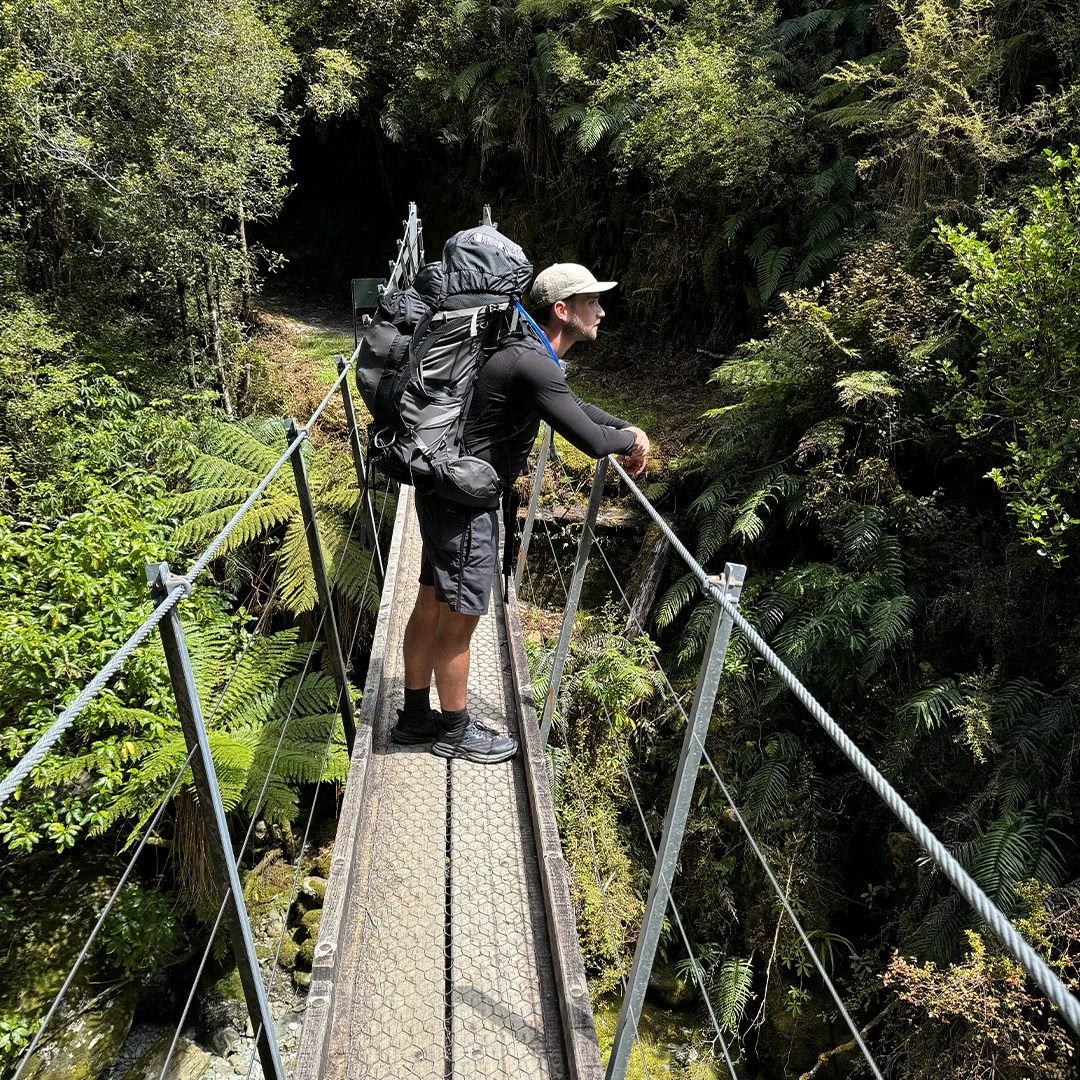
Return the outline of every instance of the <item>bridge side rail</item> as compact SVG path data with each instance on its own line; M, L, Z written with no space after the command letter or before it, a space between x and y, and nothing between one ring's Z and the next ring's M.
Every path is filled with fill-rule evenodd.
M560 629L537 734L541 752L548 739L578 609L581 587L595 537L596 521L609 463L697 579L702 592L713 602L712 624L690 714L682 713L688 724L652 876L644 916L607 1069L607 1080L620 1080L625 1075L666 911L670 905L692 962L696 980L704 995L703 981L670 892L691 797L703 759L711 772L829 991L875 1076L881 1076L859 1030L847 1012L819 958L705 748L705 740L732 629L736 628L772 667L890 809L1055 1006L1074 1033L1080 1035L1080 1003L860 749L781 660L738 609L739 594L745 575L744 566L728 564L722 577L707 574L616 460L602 459L597 462ZM527 562L543 472L548 456L550 432L545 431L510 595L515 599ZM704 996L733 1080L737 1073L706 994ZM676 704L682 710L654 650L653 657ZM636 799L630 774L623 762L627 780Z
M265 1078L284 1080L284 1072L254 946L237 867L252 833L250 827L239 855L234 853L209 748L208 733L179 616L178 605L190 596L199 576L287 462L291 461L322 610L316 639L323 628L338 692L337 704L351 755L361 766L345 661L333 614L332 583L328 576L315 519L314 506L300 451L316 421L337 392L341 391L361 496L356 513L365 512L362 533L373 548L372 567L382 583L382 560L365 465L347 380L357 357L356 351L349 360L337 357L338 377L308 421L300 428L293 419L285 422L288 447L184 576L171 575L167 563L148 563L145 573L156 608L0 782L0 806L32 778L35 769L88 705L155 628L160 630L188 754L172 785L38 1029L18 1061L12 1080L20 1078L63 1000L102 925L128 879L151 831L189 764L198 794L197 805L208 840L221 901L216 927L225 917ZM272 605L273 596L248 640L249 647ZM177 1043L182 1019L163 1067L163 1075ZM188 1008L194 996L194 986L188 999ZM204 965L214 934L203 958Z

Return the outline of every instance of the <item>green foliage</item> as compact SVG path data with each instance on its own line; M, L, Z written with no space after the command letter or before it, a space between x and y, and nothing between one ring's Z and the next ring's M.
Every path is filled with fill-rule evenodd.
M281 420L274 417L231 424L210 423L203 431L208 450L196 457L189 475L190 490L169 500L172 511L187 518L175 536L183 544L204 544L224 527L287 447ZM339 592L376 615L379 606L378 583L371 567L372 550L363 546L359 490L350 458L339 446L328 444L316 450L307 440L301 448L315 505L315 516L329 577ZM222 546L225 553L281 537L273 558L281 603L292 613L308 612L316 606L318 597L302 515L291 468L286 465Z
M4 55L0 92L5 122L0 127L0 167L15 186L12 195L21 214L35 222L34 272L53 286L87 266L101 281L132 284L172 306L175 285L213 264L216 276L238 281L249 256L239 244L234 221L239 213L251 221L275 212L284 194L283 178L287 161L281 137L288 124L280 105L284 84L294 64L291 56L249 2L194 4L187 0L117 5L94 2L40 4L20 0L5 7L0 18L0 47ZM52 245L60 252L58 264L46 255Z
M95 946L105 963L125 976L150 974L165 962L176 942L177 921L174 915L175 901L170 892L144 888L136 882L131 882L121 892L109 913L95 942Z
M883 50L861 58L847 60L825 74L826 87L817 97L821 122L867 138L871 150L861 167L873 177L881 201L892 209L910 216L972 206L983 192L991 170L1023 153L1024 139L1048 120L1043 102L1012 111L1003 108L1001 92L1008 52L995 38L995 6L987 0L917 0L913 4L897 0L889 4L889 28Z
M210 744L224 807L228 813L242 807L250 816L259 806L259 816L269 822L291 821L297 810L297 784L341 780L347 775L348 759L340 718L335 710L337 695L333 677L309 668L308 656L319 652L319 646L302 642L296 629L256 638L241 656L243 614L232 619L216 619L184 627L200 701L207 703ZM161 729L150 738L132 739L126 753L131 760L131 773L101 817L98 832L118 821L135 819L127 843L133 843L154 813L188 753L178 719L168 709L157 718ZM60 782L91 763L92 755L69 760L54 774ZM135 707L122 713L128 723L149 725L150 715ZM180 790L192 789L190 766L181 781ZM276 754L273 772L267 775Z
M1057 565L1065 558L1072 528L1080 521L1080 505L1076 501L1078 380L1080 376L1077 312L1080 301L1080 268L1076 259L1080 222L1080 150L1073 146L1068 157L1048 155L1054 178L1050 186L1031 188L1028 208L1013 207L993 214L984 224L985 239L963 226L941 227L940 234L968 277L954 290L966 319L979 331L982 347L973 367L951 362L942 367L954 391L952 411L965 438L991 438L1005 460L988 473L1005 497L1024 542Z
M737 1032L740 1020L752 996L753 960L736 957L730 957L724 961L717 976L715 989L711 997L719 1021L724 1030L731 1033Z
M956 1080L989 1070L1007 1080L1039 1076L1040 1080L1065 1080L1075 1073L1076 1047L1062 1023L1037 991L1033 993L1021 967L997 946L969 930L966 954L959 962L940 968L931 961L921 965L896 953L882 981L896 994L897 1014L888 1037L905 1075L917 1078ZM1074 993L1079 984L1075 962L1075 946L1079 935L1075 915L1075 893L1056 892L1029 881L1017 887L1017 896L1025 913L1018 926Z

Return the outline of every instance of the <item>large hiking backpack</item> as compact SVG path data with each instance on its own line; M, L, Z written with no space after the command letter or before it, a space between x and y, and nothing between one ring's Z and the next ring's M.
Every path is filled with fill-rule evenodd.
M476 378L506 328L513 304L531 280L532 268L520 247L490 226L479 226L451 236L444 247L441 262L423 266L410 287L383 298L361 342L356 369L357 387L374 419L369 428L369 460L390 477L466 506L496 507L503 484L491 465L463 451L464 428Z

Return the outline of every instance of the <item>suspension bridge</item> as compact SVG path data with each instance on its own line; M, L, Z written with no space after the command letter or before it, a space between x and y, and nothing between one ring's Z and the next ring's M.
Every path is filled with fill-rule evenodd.
M694 951L670 892L695 785L715 783L850 1033L850 1048L880 1080L867 1032L852 1016L704 744L731 636L735 630L763 657L1029 976L1073 1032L1080 1036L1080 1003L863 753L786 667L738 608L745 567L729 564L722 575L710 575L699 565L616 461L598 461L587 501L575 514L582 530L573 566L562 567L539 498L552 432L544 432L512 578L496 577L492 606L473 638L468 702L473 716L519 737L520 754L497 767L445 760L387 739L403 691L401 640L416 589L420 550L411 489L382 488L367 474L349 385L355 355L337 358L338 378L306 424L286 423L286 449L227 524L182 576L160 562L146 568L155 610L0 783L0 805L23 786L85 708L156 629L163 644L188 753L65 980L11 1076L32 1075L61 1004L189 765L220 891L217 917L159 1075L165 1080L219 924L226 924L255 1038L246 1073L281 1080L484 1077L622 1080L634 1052L649 1075L636 1030L664 921L670 918L691 958ZM205 719L221 702L200 702L178 610L234 530L287 463L292 469L320 600L315 638L323 640L337 684L337 704L351 760L314 949L305 1017L295 1058L282 1059L268 1004L278 964L259 965L238 871L249 848L262 795L240 845L232 840L214 769ZM601 1058L544 758L588 566L597 559L634 620L638 618L597 534L605 486L614 473L645 516L655 521L712 604L711 628L692 702L675 692L655 652L667 706L682 714L685 732L632 963L622 976L623 1004L606 1066ZM355 711L348 659L355 651L359 617L344 648L301 450L331 399L342 394L359 491L353 522L372 552L370 568L382 589L361 706ZM545 692L534 701L517 591L534 596L530 556L536 536L554 561L563 613ZM387 282L353 282L354 308L407 283L423 263L423 228L413 205ZM720 1073L737 1080L741 1073L695 964L694 970ZM606 723L649 844L654 844L614 721ZM289 903L296 895L313 822L309 816L295 865ZM242 653L263 633L271 596ZM375 514L393 503L393 519Z

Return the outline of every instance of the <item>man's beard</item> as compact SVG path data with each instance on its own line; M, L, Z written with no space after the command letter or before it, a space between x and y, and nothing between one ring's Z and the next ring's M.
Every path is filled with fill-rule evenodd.
M578 333L580 338L586 340L595 340L597 335L598 324L590 328L586 327L583 321L574 310L569 310L567 320L567 326L571 328Z

